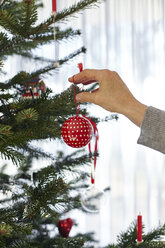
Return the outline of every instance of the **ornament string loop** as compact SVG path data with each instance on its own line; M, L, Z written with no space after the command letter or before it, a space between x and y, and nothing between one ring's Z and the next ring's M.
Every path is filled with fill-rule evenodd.
M54 12L52 13L53 19L53 28L54 38L54 42L56 42L56 36L55 23L56 16L56 12Z
M54 7L55 7L55 8L52 13L53 21L53 28L54 38L54 42L55 46L54 44L55 52L54 50L55 54L55 59L54 66L55 68L59 66L59 65L56 54L56 32L55 21L57 13L56 10L56 3Z
M74 81L74 75L73 77L73 81L74 95L75 104L76 112L77 117L79 113L80 103L79 104L77 107L76 93L76 89Z
M83 115L82 116L90 122L93 127L95 139L94 157L94 163L92 167L91 165L91 183L94 184L95 182L95 175L97 159L98 142L99 136L97 127L95 123L90 119ZM77 117L79 113L80 103L79 103L78 107L77 105L76 94L76 90L74 77L73 75L73 80L74 96L76 112ZM91 149L91 144L89 141L88 147L89 149L90 161L92 161L91 154L92 154ZM80 63L79 62L78 67L80 71L80 73L83 69L83 65L84 64Z
M94 184L95 182L95 174L96 170L97 158L98 146L98 142L99 136L97 127L95 123L90 119L83 115L83 117L87 119L92 125L94 130L95 140L94 156L94 163L92 167L91 168L91 183ZM91 150L91 143L88 144L89 152L90 156L91 156L92 153ZM92 161L91 157L90 158L90 161Z
M79 104L77 107L76 93L76 89L75 85L74 76L73 77L73 81L74 95L75 104L76 110L76 115L78 116L79 113L80 103ZM83 69L83 65L84 64L80 63L79 62L78 67L80 71L80 73Z

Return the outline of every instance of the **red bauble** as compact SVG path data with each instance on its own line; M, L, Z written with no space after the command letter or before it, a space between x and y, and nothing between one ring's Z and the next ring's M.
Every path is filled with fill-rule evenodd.
M62 127L62 131L61 131L64 142L68 145L74 148L80 148L87 145L90 141L93 135L93 127L91 123L87 118L78 116L74 116L65 121Z
M68 219L60 220L57 225L59 232L61 236L66 238L68 237L73 224L73 222L71 218L66 218Z

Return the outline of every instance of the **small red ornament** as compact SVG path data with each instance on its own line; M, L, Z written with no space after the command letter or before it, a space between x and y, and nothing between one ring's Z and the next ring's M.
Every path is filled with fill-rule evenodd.
M65 121L62 127L61 133L64 141L66 144L74 148L80 148L87 145L90 141L92 139L93 133L93 127L91 123L87 118L79 116L75 116L70 118Z
M57 225L59 232L61 236L66 238L68 237L73 224L73 222L71 218L66 218L68 219L60 220Z
M3 236L5 236L5 235L7 232L7 230L0 230L0 234Z

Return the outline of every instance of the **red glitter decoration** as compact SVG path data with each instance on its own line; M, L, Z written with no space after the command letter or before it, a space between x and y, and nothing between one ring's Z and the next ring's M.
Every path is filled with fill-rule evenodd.
M60 220L57 225L59 232L61 236L66 238L68 237L73 224L73 222L71 218L66 218L68 219Z
M92 139L93 133L93 127L89 120L84 117L76 116L75 116L66 120L63 125L62 128L61 132L64 142L68 145L74 148L80 148L87 145L90 141Z

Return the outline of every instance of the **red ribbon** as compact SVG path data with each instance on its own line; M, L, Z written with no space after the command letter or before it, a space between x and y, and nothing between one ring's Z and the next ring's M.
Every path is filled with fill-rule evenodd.
M75 104L76 112L77 117L79 113L79 111L80 103L78 107L77 106L76 94L76 90L74 80L74 75L73 77L73 81L74 95Z
M80 103L79 104L78 108L77 106L76 93L75 82L74 81L74 77L73 75L73 80L74 94L75 105L76 111L76 112L77 117L79 113ZM84 64L80 63L79 62L78 67L80 71L80 73L83 69L83 65Z
M83 65L84 64L80 63L79 62L78 67L81 73L82 70L83 72Z
M90 122L93 127L94 131L95 139L96 137L95 141L94 156L94 169L93 174L91 171L91 183L94 184L95 182L95 174L96 168L97 158L98 142L99 136L98 134L98 130L96 124L90 119L83 115L81 115L85 118ZM78 117L79 111L80 103L78 107L77 108L76 92L74 80L74 75L73 77L73 81L74 93L74 97L76 110L76 114ZM80 63L79 62L78 67L81 73L82 70L83 72L83 65L84 64ZM91 155L91 143L88 144L89 152ZM91 158L90 159L91 161Z
M95 140L94 156L94 170L93 174L91 171L91 183L94 184L95 182L95 174L96 168L97 158L98 146L98 142L99 136L97 127L95 123L90 119L83 115L83 117L87 119L92 125L94 130ZM91 155L91 143L88 144L89 152ZM91 158L90 159L91 161Z

